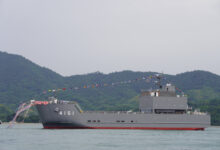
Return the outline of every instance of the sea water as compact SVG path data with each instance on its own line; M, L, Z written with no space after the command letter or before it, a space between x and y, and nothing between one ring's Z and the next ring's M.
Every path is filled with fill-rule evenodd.
M41 124L16 124L12 129L7 129L8 124L2 124L0 127L0 150L220 150L220 127L212 127L208 128L204 131L173 131L151 130L93 130L89 129L75 130L74 129L70 130L53 130L43 129Z

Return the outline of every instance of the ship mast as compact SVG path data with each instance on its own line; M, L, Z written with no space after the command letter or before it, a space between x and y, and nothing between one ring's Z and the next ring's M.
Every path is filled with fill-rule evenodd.
M160 88L158 89L162 89L161 81L163 77L162 76L161 74L156 74L156 77L157 81L155 81L157 86Z

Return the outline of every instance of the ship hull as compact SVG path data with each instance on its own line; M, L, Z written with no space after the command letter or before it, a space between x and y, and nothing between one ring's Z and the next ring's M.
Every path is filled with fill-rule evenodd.
M38 111L44 128L47 129L128 129L151 130L203 130L210 125L210 115L181 114L154 114L134 112L80 112L76 108L74 104L49 104L47 105L36 105Z
M115 127L102 127L98 126L94 127L90 126L84 127L81 126L77 127L73 125L66 125L66 123L58 123L60 124L55 123L53 124L49 124L51 125L44 124L44 129L115 129L124 130L122 129L131 130L205 130L205 128L203 127L134 127L136 126L130 127L119 127L121 126Z

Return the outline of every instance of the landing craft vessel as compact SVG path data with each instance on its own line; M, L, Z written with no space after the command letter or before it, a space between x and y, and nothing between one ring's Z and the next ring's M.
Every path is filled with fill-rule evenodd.
M39 113L40 118L45 129L143 129L166 130L203 130L210 126L210 116L209 114L197 111L193 111L187 104L187 97L184 95L177 95L175 85L167 84L162 86L160 85L158 89L152 90L142 91L139 100L139 112L125 111L83 111L76 102L70 101L58 100L55 98L51 98L47 101L34 101L36 107Z

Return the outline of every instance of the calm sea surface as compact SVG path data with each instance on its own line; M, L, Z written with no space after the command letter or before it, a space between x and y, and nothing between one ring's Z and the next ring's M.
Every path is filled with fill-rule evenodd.
M166 131L144 130L77 130L52 130L42 129L42 124L19 124L15 125L12 129L6 129L7 125L7 124L0 125L0 150L204 150L220 150L220 127L211 127L203 131Z

